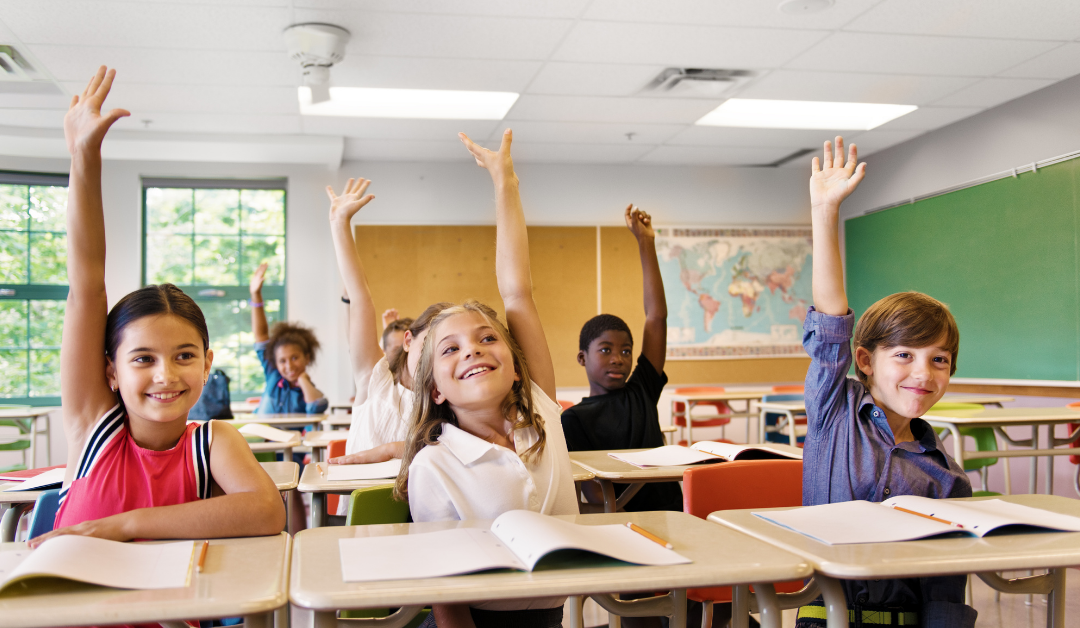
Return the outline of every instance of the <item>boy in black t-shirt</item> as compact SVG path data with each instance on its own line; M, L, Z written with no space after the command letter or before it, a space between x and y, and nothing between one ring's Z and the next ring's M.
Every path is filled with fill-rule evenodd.
M666 302L655 247L655 232L648 214L630 205L625 210L626 224L637 240L644 279L644 300L646 316L641 353L632 374L633 337L629 328L617 315L601 314L587 321L580 333L578 363L585 367L590 386L590 396L562 413L562 422L569 451L629 449L659 447L665 444L658 420L657 404L667 378L663 371L666 354ZM626 506L626 511L683 510L682 493L677 482L645 484ZM586 483L586 496L592 501L602 501L598 490L589 491Z

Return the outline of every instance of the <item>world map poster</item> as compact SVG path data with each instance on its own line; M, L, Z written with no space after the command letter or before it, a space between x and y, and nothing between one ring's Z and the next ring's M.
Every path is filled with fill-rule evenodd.
M812 246L810 229L778 228L657 228L656 246L668 305L667 359L701 359L806 356L802 346L802 325L811 302Z

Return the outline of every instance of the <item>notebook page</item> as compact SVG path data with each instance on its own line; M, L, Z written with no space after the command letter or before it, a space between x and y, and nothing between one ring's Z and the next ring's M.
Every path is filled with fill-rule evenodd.
M721 456L727 460L758 458L764 458L783 457L795 459L801 459L800 455L771 448L767 446L753 445L742 445L730 443L707 441L701 441L694 444L691 448Z
M669 445L645 451L630 453L616 452L608 452L610 457L633 465L642 468L661 466L677 466L693 464L705 461L719 462L721 459L713 455L677 445Z
M392 459L388 461L378 463L341 465L333 464L327 465L327 481L340 481L363 480L396 478L400 471L401 459Z
M9 572L3 586L24 578L39 576L59 577L77 581L124 589L158 589L188 587L196 543L192 541L161 543L123 543L85 536L64 535L50 539L34 550Z
M13 492L43 490L50 488L59 488L62 484L67 470L63 467L49 470L12 487L4 490L7 492Z
M954 527L922 517L908 514L869 501L852 501L778 511L752 512L753 515L830 545L905 541L930 537L941 534L965 532Z
M300 438L300 432L284 430L270 426L256 423L249 423L240 427L238 431L246 436L251 436L263 438L270 441L279 442L289 442Z
M405 535L351 538L339 539L339 546L343 581L350 582L420 579L462 574L498 568L526 569L524 565L491 531L473 528L463 528L433 532Z
M981 537L1000 528L1013 525L1029 525L1051 530L1080 531L1080 518L1070 516L999 500L985 500L964 502L946 501L914 496L899 496L884 502L885 506L895 504L911 510L961 524L967 530Z
M532 570L538 561L551 552L562 549L577 549L590 551L627 562L646 565L669 565L690 563L690 560L650 540L622 525L587 526L525 510L514 510L503 514L492 523L492 531Z

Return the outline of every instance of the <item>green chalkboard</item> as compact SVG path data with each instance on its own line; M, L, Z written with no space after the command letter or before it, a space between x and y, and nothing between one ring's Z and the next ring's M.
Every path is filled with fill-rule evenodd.
M910 204L846 220L845 229L847 284L850 304L857 317L882 296L914 289L947 303L957 320L961 336L956 377L1003 379L1080 381L1080 197L1080 159L1076 159Z

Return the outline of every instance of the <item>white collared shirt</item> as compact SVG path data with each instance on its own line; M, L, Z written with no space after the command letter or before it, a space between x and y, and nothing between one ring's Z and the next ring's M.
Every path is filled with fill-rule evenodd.
M368 450L392 442L405 441L408 430L408 422L412 413L414 393L395 381L385 357L378 361L372 370L366 386L368 392L365 401L361 404L353 406L352 417L346 445L346 453L350 454Z

